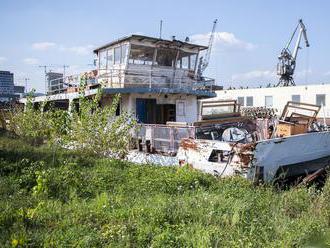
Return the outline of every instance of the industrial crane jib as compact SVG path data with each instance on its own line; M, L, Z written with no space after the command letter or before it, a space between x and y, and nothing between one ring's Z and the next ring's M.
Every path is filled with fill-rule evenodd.
M301 19L300 19L297 26L294 31L288 43L285 48L283 48L279 57L278 56L279 61L277 67L277 75L279 75L280 76L279 81L277 86L288 86L295 85L293 77L296 65L296 62L298 51L301 47L300 46L300 42L302 38L302 36L304 36L305 42L306 47L309 47L309 43L307 37L305 25L303 23ZM289 48L296 33L298 29L299 27L299 32L297 40L292 54Z

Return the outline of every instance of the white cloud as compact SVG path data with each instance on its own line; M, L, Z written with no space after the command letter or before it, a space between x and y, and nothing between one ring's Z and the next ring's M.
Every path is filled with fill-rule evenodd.
M95 47L92 45L86 45L84 46L75 46L69 47L61 46L60 49L62 51L68 51L74 53L78 55L87 55L91 53L93 48Z
M27 58L23 59L23 62L28 65L35 65L39 63L39 60L36 58Z
M33 49L43 51L47 50L51 48L54 48L56 45L56 43L52 42L36 42L38 43L33 43L32 46Z
M253 44L239 39L232 33L228 32L216 32L214 35L214 46L225 48L231 48L247 50L253 50L257 46ZM191 36L190 39L193 43L205 45L208 45L208 42L210 37L210 33L206 33L208 34L196 34Z
M295 73L295 77L299 78L303 78L312 74L312 70L310 69L306 70L296 71Z
M276 73L276 71L270 70L254 70L245 73L241 73L232 75L231 79L234 81L259 82L263 82L267 81L268 82L272 82L277 81L279 77ZM312 71L313 70L310 69L306 70L296 71L294 75L294 78L299 80L304 78L312 74Z
M0 64L2 64L8 59L5 57L1 57L0 55Z
M276 79L276 73L275 71L267 70L254 70L249 72L237 74L232 75L232 80L235 81L250 81L248 82L255 81L272 81Z
M324 76L330 76L330 71L328 71L324 73Z

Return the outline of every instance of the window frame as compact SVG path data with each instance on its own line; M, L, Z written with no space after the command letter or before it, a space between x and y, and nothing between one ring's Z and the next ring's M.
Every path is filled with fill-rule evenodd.
M273 103L273 96L271 95L266 95L264 99L264 106L268 108L272 108L274 106ZM271 105L267 105L267 99L271 99Z
M113 65L114 63L114 49L112 48L108 48L107 51L106 62L107 60L107 67L108 69L109 65ZM111 52L111 56L112 58L110 63L109 57L109 55L110 57L109 52Z
M246 107L253 107L254 103L254 97L252 96L246 96ZM248 99L251 99L252 100L252 104L248 104Z
M179 50L167 48L159 47L156 48L155 58L153 64L155 66L160 67L171 68L175 68L178 61L179 61L177 57L178 55ZM174 59L170 62L172 62L172 65L171 66L167 65L160 65L158 61L158 57L160 53L160 52L164 52L161 50L169 50L175 52L175 54Z
M238 96L237 99L237 103L241 105L240 106L245 106L245 97L243 96ZM240 102L240 100L242 100L242 105Z
M291 101L294 102L299 102L300 104L301 100L301 95L299 94L293 94L295 95L291 95ZM298 97L299 99L299 101L295 101L294 98L294 97Z
M121 57L122 52L121 51L121 46L118 46L113 48L114 52L113 51L114 59L113 58L114 62L113 64L116 65L120 65L122 60ZM118 51L119 49L119 58L117 62L116 55L116 51Z
M318 105L322 107L326 105L326 94L316 94L316 100L315 98L316 104L317 105ZM318 104L318 97L320 97L323 96L324 98L324 104L322 105L323 104Z
M155 61L156 47L147 46L145 45L135 44L131 44L130 47L128 55L128 59L127 63L129 64L138 65L146 65L153 66ZM131 58L132 47L132 45L134 50L134 46L141 47L143 47L148 48L153 50L152 56L152 60L143 60L143 62L144 63L135 63L135 61L142 61L142 60L137 60L133 58ZM130 61L133 60L132 62Z
M108 64L107 59L108 50L106 49L103 50L102 49L99 53L99 64L98 62L99 66L98 65L99 69L100 70L106 70L107 68L107 62ZM104 57L105 61L102 62L106 62L104 64L104 67L101 68L102 57ZM101 54L105 53L105 58L104 55Z

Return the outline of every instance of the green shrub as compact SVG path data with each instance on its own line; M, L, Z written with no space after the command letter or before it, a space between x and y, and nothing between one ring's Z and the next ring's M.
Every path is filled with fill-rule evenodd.
M79 101L79 109L77 112L74 107L72 112L56 109L51 103L43 102L39 104L33 103L33 90L27 98L25 109L18 108L12 110L12 121L10 126L10 130L32 145L39 145L47 143L52 147L54 161L58 147L68 147L77 150L86 154L96 154L99 156L110 156L118 158L124 157L127 153L129 144L137 123L135 117L122 109L120 116L116 116L116 112L120 99L120 95L115 95L110 105L100 107L100 103L103 91L99 90L96 95L90 98L86 97L81 90Z
M119 94L114 97L111 105L107 105L102 107L99 106L102 95L102 91L99 91L94 98L90 99L86 98L82 94L79 100L79 111L74 111L72 114L72 122L70 134L70 143L77 149L83 152L91 154L96 154L100 156L109 156L123 158L127 153L129 144L131 140L131 135L136 126L136 121L134 116L125 111L121 111L120 115L116 117L116 110L118 106L120 98Z

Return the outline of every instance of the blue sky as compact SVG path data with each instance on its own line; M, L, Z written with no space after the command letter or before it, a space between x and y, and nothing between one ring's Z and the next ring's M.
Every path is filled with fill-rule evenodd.
M329 32L330 20L330 2L322 0L293 0L289 1L281 0L272 1L254 0L182 1L178 0L154 1L141 0L137 1L73 0L40 1L24 0L0 0L0 70L10 70L14 72L16 82L22 85L25 77L30 78L29 88L33 87L40 91L44 91L44 71L37 65L57 65L50 70L63 71L61 65L65 64L70 66L67 70L71 73L90 69L94 57L92 53L93 48L128 34L137 33L158 37L159 20L163 19L163 38L169 38L174 34L179 40L189 36L196 42L206 42L214 19L219 18L216 38L207 75L216 78L218 84L228 86L257 86L268 82L275 83L277 79L274 73L278 55L290 36L299 18L303 19L306 26L311 47L300 51L296 71L296 84L330 83L330 36Z

